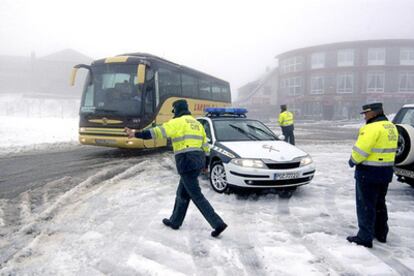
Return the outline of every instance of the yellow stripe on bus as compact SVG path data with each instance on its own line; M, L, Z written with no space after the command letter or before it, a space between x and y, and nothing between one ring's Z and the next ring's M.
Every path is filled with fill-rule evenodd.
M105 63L111 63L122 62L126 62L128 58L128 56L117 56L115 57L110 57L105 59Z
M87 121L95 123L108 124L119 124L123 122L124 121L116 120L100 119L92 119Z

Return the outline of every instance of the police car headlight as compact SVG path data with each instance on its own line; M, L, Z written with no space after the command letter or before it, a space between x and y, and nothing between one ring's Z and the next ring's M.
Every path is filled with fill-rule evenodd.
M263 162L263 161L256 159L232 159L231 162L236 165L244 167L259 168L266 168L266 166Z
M300 166L305 166L311 164L313 161L311 157L309 156L307 156L303 158L300 163Z

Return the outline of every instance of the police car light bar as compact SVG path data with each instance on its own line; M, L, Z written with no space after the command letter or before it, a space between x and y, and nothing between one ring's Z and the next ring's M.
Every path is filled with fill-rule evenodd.
M205 108L205 112L206 112L208 116L226 116L224 115L233 116L244 116L245 118L247 111L248 113L247 109L243 108L223 108L211 107L209 108Z

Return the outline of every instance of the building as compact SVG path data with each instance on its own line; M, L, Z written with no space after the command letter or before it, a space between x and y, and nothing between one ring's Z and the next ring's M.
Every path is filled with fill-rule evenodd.
M260 78L243 86L238 89L238 100L233 104L236 106L244 107L248 109L249 113L256 117L267 119L273 117L279 113L279 109L277 106L278 98L277 90L278 92L278 67L268 71Z
M47 56L37 58L34 53L29 57L7 56L0 56L0 93L26 93L51 96L56 97L80 97L83 84L80 77L75 87L69 86L70 73L73 66L79 63L91 64L92 59L76 51L70 49L66 49Z
M298 49L280 54L276 57L279 63L278 77L279 81L277 92L277 102L287 104L289 109L294 111L297 118L312 119L337 119L352 118L358 116L362 104L378 101L384 102L385 113L395 113L404 103L414 103L414 39L389 39L385 40L376 40L345 42L322 45Z

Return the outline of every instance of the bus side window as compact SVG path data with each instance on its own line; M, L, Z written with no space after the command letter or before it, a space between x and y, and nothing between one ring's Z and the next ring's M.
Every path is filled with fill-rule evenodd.
M199 83L199 94L200 98L205 99L211 99L211 86L209 81L204 80L200 80Z
M185 74L181 74L182 86L182 94L185 98L185 96L190 97L198 97L198 88L197 79L189 75Z
M212 99L215 100L222 100L221 89L219 85L215 83L213 83L212 88Z
M160 96L161 101L169 97L170 96L181 96L181 81L180 74L174 71L163 68L159 68L158 73L159 90Z

